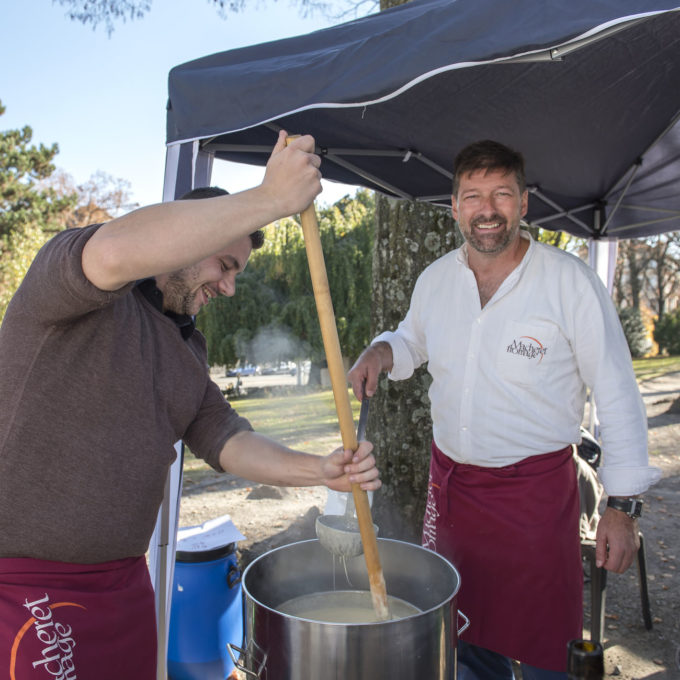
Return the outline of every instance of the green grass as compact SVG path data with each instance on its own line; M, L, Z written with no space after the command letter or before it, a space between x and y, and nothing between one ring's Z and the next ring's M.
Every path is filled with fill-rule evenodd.
M249 419L255 430L291 447L306 450L320 437L336 436L338 446L340 439L338 420L332 390L324 390L296 395L292 393L285 396L243 399L233 403L239 414ZM356 420L360 405L350 392L350 402Z
M673 356L669 357L653 357L633 360L633 367L638 381L642 381L661 376L667 373L680 371L680 356Z

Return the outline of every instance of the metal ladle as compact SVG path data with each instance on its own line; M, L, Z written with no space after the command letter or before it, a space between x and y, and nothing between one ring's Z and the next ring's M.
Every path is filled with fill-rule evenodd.
M363 545L358 521L355 514L355 506L353 494L348 493L345 511L344 515L320 515L316 520L316 534L322 546L331 553L340 557L351 558L363 554ZM364 440L369 403L369 398L364 396L361 405L357 435L357 441ZM376 536L378 532L377 525L373 524Z

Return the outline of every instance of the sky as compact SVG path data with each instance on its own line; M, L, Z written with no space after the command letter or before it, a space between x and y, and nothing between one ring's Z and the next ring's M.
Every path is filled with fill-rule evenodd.
M334 21L324 17L302 18L289 0L249 0L252 7L223 19L209 0L153 0L151 9L143 19L118 21L110 38L104 25L96 28L67 19L66 8L49 0L2 0L0 7L0 99L7 110L0 118L0 131L30 126L33 130L33 143L60 146L54 163L80 183L87 181L97 170L130 182L132 200L142 205L161 202L165 158L165 116L168 71L177 64L217 52L310 32L331 25ZM262 178L263 168L215 161L212 182L232 192L255 186ZM324 190L318 201L329 205L354 189L324 181Z

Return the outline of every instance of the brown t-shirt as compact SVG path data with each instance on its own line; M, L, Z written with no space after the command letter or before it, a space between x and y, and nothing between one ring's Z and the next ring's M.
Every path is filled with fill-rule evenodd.
M84 277L81 264L82 249L99 225L60 233L41 249L8 308L0 332L0 557L27 557L68 562L92 563L145 554L154 527L168 469L176 456L174 444L182 438L194 453L220 471L219 453L225 441L239 431L252 429L248 421L238 416L209 377L205 339L196 331L185 341L176 323L156 309L133 284L113 293L99 290Z

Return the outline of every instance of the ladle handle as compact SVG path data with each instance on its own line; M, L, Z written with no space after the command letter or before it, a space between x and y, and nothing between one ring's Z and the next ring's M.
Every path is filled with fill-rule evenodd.
M309 267L328 367L339 423L343 446L346 449L356 450L358 445L339 340L336 325L315 209L313 202L300 215ZM352 484L352 490L369 578L369 582L373 605L378 620L386 620L390 617L387 602L386 588L367 493L357 484Z
M362 387L362 394L364 395L361 403L359 421L357 431L357 437L358 441L362 441L365 437L365 436L370 398L365 395L365 380Z
M365 438L365 434L367 422L370 397L364 396L361 403L360 413L357 431L357 439L359 443ZM345 513L346 516L352 518L355 516L355 506L353 494L350 494L347 499ZM364 380L362 394L365 394L365 382Z

